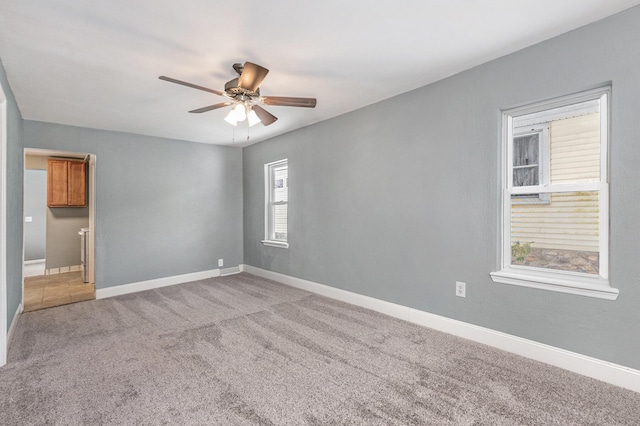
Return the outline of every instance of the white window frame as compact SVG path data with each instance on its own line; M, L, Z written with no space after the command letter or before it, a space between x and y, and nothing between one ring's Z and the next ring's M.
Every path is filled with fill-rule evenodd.
M290 247L286 239L277 239L275 236L275 220L274 207L277 205L288 205L288 196L286 202L275 202L274 181L275 172L284 168L286 168L288 173L288 159L284 159L269 163L264 165L265 187L265 238L261 241L263 245L275 247L284 248ZM287 172L287 188L288 184L289 176Z
M619 291L610 286L608 271L609 249L609 215L608 156L610 109L608 105L611 91L609 86L530 105L502 111L502 168L501 177L502 185L501 232L500 251L501 257L500 270L489 274L494 282L612 300L617 298ZM599 234L600 238L599 253L599 275L532 267L528 266L512 265L511 255L511 208L513 195L528 195L535 193L549 195L553 192L597 191L599 195ZM534 186L513 187L513 137L517 130L513 128L514 118L590 100L600 100L600 180L596 182L583 182L558 184L544 183Z

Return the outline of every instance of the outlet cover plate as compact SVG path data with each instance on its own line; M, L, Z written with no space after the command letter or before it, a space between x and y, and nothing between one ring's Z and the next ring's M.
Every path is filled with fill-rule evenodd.
M218 267L222 267L224 264L223 259L218 259Z
M458 281L456 281L456 296L461 297L466 297L466 283Z

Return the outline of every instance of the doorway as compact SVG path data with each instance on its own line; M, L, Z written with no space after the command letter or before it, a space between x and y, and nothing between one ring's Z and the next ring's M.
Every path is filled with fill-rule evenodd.
M34 149L25 149L24 187L23 304L25 312L95 299L95 170L96 158L95 154ZM84 187L80 192L85 199L79 202L60 205L58 191L61 186L68 192L71 201L71 188L76 186L78 165L83 170L80 181ZM65 177L62 185L59 180L59 169Z

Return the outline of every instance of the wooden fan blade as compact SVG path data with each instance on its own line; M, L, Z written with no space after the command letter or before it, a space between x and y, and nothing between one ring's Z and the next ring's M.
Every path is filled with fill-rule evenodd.
M193 110L189 111L189 113L201 113L213 110L227 106L234 104L231 102L223 102L221 103L220 103L208 106Z
M260 99L267 105L280 106L284 106L301 107L314 108L317 102L315 98L283 97L265 96Z
M266 76L269 70L263 67L253 63L249 62L245 62L244 67L242 73L239 78L238 86L247 90L254 92L257 90L263 80Z
M257 105L253 105L252 108L255 112L258 117L261 121L264 126L267 126L274 123L277 119L277 117L276 117L261 107Z
M201 90L215 94L221 96L225 96L222 92L212 89L186 82L168 77L164 76L160 76L159 79L170 82Z

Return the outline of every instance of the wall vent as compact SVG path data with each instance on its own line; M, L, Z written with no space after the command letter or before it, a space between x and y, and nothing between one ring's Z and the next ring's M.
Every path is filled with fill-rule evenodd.
M220 269L220 276L224 276L236 274L240 273L240 269L239 266L235 266L235 267Z

